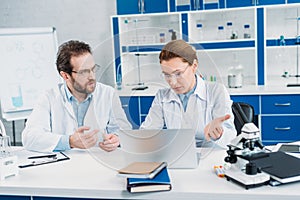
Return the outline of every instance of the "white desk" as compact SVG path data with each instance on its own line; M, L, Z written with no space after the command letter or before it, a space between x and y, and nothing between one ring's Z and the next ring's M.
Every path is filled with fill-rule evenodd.
M224 178L220 178L215 175L213 171L213 166L217 164L222 164L227 152L220 150L201 149L202 159L198 168L193 170L169 170L171 181L173 186L172 191L164 192L137 194L131 194L126 191L126 185L125 178L117 177L114 164L100 163L104 160L111 158L111 161L115 161L122 160L121 156L117 158L118 152L108 153L98 150L72 150L65 153L72 159L65 161L21 169L18 176L10 177L0 182L0 195L10 195L33 196L37 196L60 197L97 198L110 199L209 199L228 199L232 200L237 199L241 200L252 199L262 199L266 200L270 199L274 200L279 199L299 199L300 195L300 182L287 185L283 185L275 187L268 186L264 186L247 190L240 186L228 181ZM19 149L16 153L19 157L20 162L24 164L24 160L27 156L35 154L34 153Z

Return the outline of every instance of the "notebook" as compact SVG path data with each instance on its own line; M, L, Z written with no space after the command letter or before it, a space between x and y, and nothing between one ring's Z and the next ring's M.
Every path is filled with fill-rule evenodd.
M172 187L167 168L165 167L164 169L152 179L146 178L127 178L127 190L132 193L143 192L152 192L163 191L167 191L171 190Z
M120 131L119 134L121 149L127 157L126 156L126 160L132 162L167 162L169 168L196 168L198 164L199 157L197 153L195 141L195 134L194 130L190 129L164 129L162 130L134 130Z
M163 168L167 167L167 163L165 162L134 162L119 170L118 171L118 175L121 176L132 178L149 178L151 179L155 177Z

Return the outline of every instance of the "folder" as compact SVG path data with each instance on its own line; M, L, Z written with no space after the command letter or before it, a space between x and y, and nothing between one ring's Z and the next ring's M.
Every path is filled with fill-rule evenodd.
M270 175L272 179L279 181L281 183L288 183L298 181L300 181L300 159L298 158L283 152L280 151L276 152L268 153L268 155L251 161L252 162L256 163L257 166L264 172Z
M132 193L147 192L169 191L170 191L172 187L167 168L168 167L164 167L155 177L151 179L149 178L127 178L127 190Z

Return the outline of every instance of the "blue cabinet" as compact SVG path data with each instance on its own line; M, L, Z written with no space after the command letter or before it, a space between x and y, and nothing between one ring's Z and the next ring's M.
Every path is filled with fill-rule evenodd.
M242 7L253 6L255 5L255 1L254 3L255 0L238 0L240 1L234 0L226 0L226 6L227 8Z
M300 140L300 136L299 132L300 128L299 122L300 120L300 116L281 116L277 115L273 116L268 116L262 115L261 120L261 124L262 140L265 145L270 145L278 143L284 143L288 142L299 141Z
M227 8L242 7L252 6L265 5L284 4L285 4L285 0L238 0L240 1L234 0L226 0L226 6Z
M259 96L257 95L231 95L231 99L235 102L242 102L252 105L254 107L255 115L258 115L260 112L259 108L260 108Z
M139 128L140 124L140 120L139 105L139 97L131 96L122 96L124 97L120 97L121 103L126 115L128 120L132 125L133 129L135 129Z
M287 3L300 3L300 0L287 0Z
M300 95L263 95L261 98L261 123L262 139L263 143L267 145L274 144L281 142L289 142L296 141L300 140L300 136L299 132L300 128Z
M0 200L31 200L31 197L29 196L18 196L4 195L0 195Z
M118 15L129 14L134 14L151 13L168 12L168 0L117 0L116 5L117 3L117 13Z
M132 97L126 96L127 97L123 96L120 97L122 105L122 106L126 114L127 118L132 125L134 129L138 129L143 121L145 120L145 118L147 115L151 106L154 96L140 96L142 97L136 96L130 96Z

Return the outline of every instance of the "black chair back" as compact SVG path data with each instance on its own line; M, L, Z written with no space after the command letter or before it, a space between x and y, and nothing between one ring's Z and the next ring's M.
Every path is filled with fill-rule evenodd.
M239 135L244 124L247 123L254 122L254 109L252 105L242 102L233 102L232 106L232 110L235 118L234 117L234 121L235 127L237 131L237 135Z

